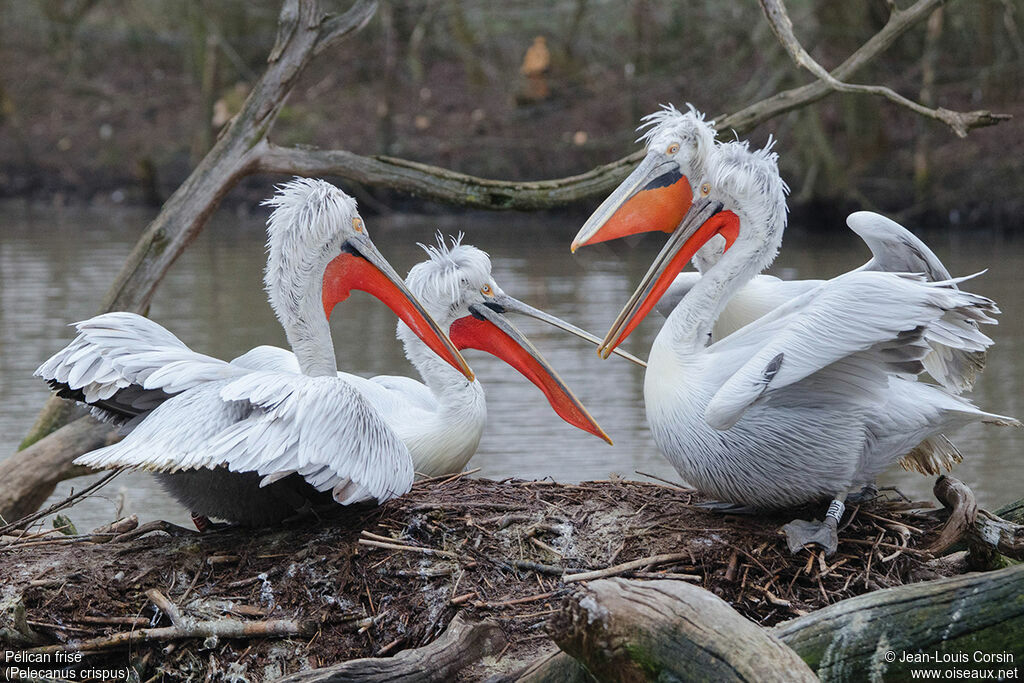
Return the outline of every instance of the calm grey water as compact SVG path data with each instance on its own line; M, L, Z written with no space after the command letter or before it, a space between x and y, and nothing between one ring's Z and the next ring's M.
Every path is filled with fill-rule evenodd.
M19 203L0 204L0 391L5 399L0 415L0 459L15 450L49 392L32 374L38 364L72 338L67 324L93 315L104 292L151 215L144 211L118 208L38 208ZM642 370L620 359L599 360L591 347L532 320L517 321L582 399L616 443L612 447L558 420L536 388L499 360L475 350L466 355L488 393L489 421L481 446L470 466L482 468L479 476L541 478L569 481L606 478L611 472L638 479L637 471L678 479L650 439L642 407ZM603 336L663 240L650 236L632 245L602 245L570 255L567 247L578 226L570 220L531 215L468 214L460 217L369 217L367 227L383 254L403 273L424 256L415 243L432 241L434 232L466 232L466 240L491 253L496 279L508 293ZM261 290L265 214L235 215L222 211L171 270L154 300L150 315L196 350L223 358L232 358L258 344L286 344ZM922 235L955 275L990 269L972 285L973 290L997 299L1003 310L1000 326L985 330L997 341L972 398L987 410L1022 417L1024 308L1019 295L1024 263L1024 244L994 233L963 235L951 230L933 230ZM413 373L394 337L394 317L384 306L359 292L336 311L332 326L341 369L368 375ZM1024 439L1024 430L975 426L950 435L966 457L954 474L972 485L983 505L994 506L1024 496L1024 479L1018 458ZM868 252L856 236L843 230L829 237L791 228L772 273L785 277L828 277L862 264ZM82 530L110 521L119 511L185 523L189 515L163 493L146 474L121 475L98 496L75 506L70 515ZM916 496L930 497L931 479L894 468L882 480ZM653 314L626 344L630 350L644 357L662 320ZM73 483L64 482L54 496L64 497Z

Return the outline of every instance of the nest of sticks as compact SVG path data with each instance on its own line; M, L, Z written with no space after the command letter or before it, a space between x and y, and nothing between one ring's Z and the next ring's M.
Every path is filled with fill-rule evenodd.
M229 529L199 534L161 522L130 530L131 520L118 527L73 537L41 531L0 536L0 643L50 653L60 650L85 652L93 666L134 666L143 681L160 674L167 680L245 676L252 680L270 680L289 673L356 658L386 656L433 641L460 611L465 619L497 621L508 642L486 673L513 671L553 646L544 626L578 582L613 576L687 581L716 593L753 621L766 627L857 594L964 571L963 563L934 558L935 544L956 541L942 538L948 516L922 510L930 505L885 497L847 510L837 553L827 559L820 550L791 555L779 528L794 517L819 518L822 509L793 510L782 515L728 516L702 510L696 493L670 484L621 480L560 484L548 481L495 481L457 476L418 483L410 494L379 507L340 508L317 520L261 530ZM464 674L474 681L481 671Z

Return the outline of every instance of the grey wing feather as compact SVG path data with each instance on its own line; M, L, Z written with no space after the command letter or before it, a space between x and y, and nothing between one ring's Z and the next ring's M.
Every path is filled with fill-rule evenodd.
M894 272L923 273L931 282L952 281L950 273L930 248L910 231L888 218L874 212L862 211L851 214L847 219L848 226L862 238L872 252L872 257L860 270ZM933 327L926 336L933 350L923 361L925 368L938 382L951 391L959 393L973 388L977 375L986 365L986 352L982 350L952 348L939 332Z
M919 276L854 271L838 277L784 305L709 348L741 359L736 369L720 387L706 409L706 422L718 429L730 428L754 402L796 382L812 382L823 392L842 383L849 397L871 398L885 389L890 375L913 375L924 368L920 362L930 349L924 342L929 328L939 324L957 349L980 350L991 344L991 340L965 321L989 322L997 310L992 300L948 287L953 281L926 284ZM784 354L784 361L773 367L779 354Z

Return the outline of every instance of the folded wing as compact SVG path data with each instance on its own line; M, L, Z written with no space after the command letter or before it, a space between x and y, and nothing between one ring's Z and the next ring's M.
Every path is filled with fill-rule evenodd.
M923 370L922 359L929 354L928 334L941 333L949 348L965 351L983 351L992 341L977 330L977 323L991 323L998 310L991 300L950 287L958 281L925 282L922 277L856 270L836 278L787 303L708 349L720 357L741 358L706 408L706 422L720 430L732 426L753 403L797 382L826 393L839 387L845 397L867 401L886 388L889 375L915 375ZM732 353L738 349L750 349L750 356Z

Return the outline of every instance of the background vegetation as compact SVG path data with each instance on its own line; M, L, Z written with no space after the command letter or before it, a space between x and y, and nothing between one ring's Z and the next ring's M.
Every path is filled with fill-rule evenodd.
M813 80L792 66L754 2L643 0L525 0L497 3L486 0L384 0L368 29L310 64L271 134L274 142L346 149L362 154L386 153L486 177L538 180L578 173L632 151L638 119L664 102L691 103L712 116L735 110L782 89ZM262 71L275 34L279 2L234 0L38 0L0 4L0 195L113 202L160 202L183 180ZM850 205L941 223L1017 226L1024 206L1024 152L1020 120L1024 112L1024 42L1021 29L1023 0L964 0L947 4L861 73L855 81L881 83L926 104L962 110L983 108L1015 115L1016 120L958 138L946 128L871 96L832 95L819 103L762 125L752 136L759 143L774 133L796 206L839 220ZM884 24L889 8L883 0L840 3L792 0L788 5L801 41L827 69L839 63ZM523 74L524 57L539 35L545 39L548 66L532 76ZM376 191L381 206L399 199ZM363 204L372 201L371 193L359 191Z

